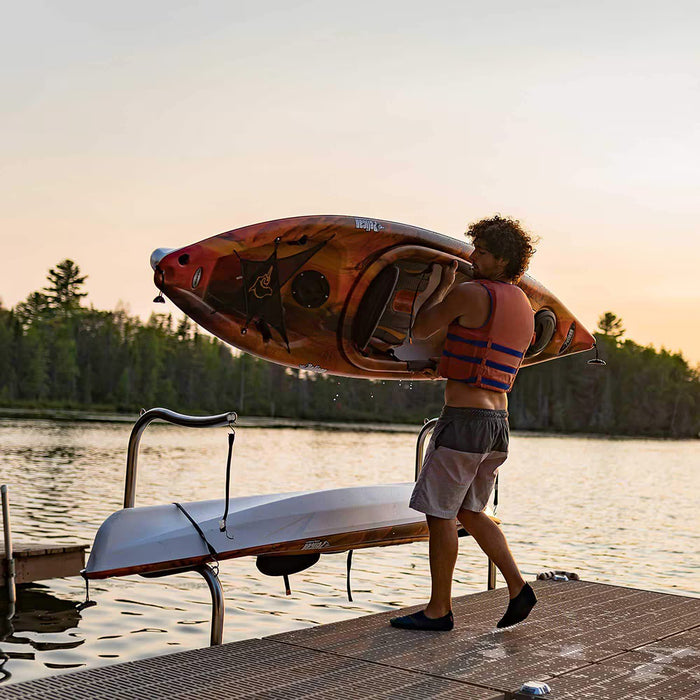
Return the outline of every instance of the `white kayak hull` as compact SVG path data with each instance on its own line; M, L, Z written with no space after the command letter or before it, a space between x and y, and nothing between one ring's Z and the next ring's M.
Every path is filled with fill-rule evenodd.
M295 555L315 552L328 553L368 547L400 544L428 539L428 532L424 515L407 507L414 484L414 482L315 491L230 498L226 532L220 530L225 501L221 499L180 504L200 528L219 560L250 555ZM214 559L207 544L187 516L174 504L123 509L114 513L102 524L96 536L84 575L93 579L140 573L155 573L196 566Z

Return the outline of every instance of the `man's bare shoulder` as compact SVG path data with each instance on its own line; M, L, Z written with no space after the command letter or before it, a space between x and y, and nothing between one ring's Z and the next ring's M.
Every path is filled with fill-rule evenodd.
M460 324L469 327L479 327L488 319L491 303L489 294L485 287L477 281L467 281L454 286L447 299L450 306L450 311L455 317L459 317Z
M481 280L475 279L460 283L455 287L465 288L463 289L469 290L469 293L482 294L488 294Z
M487 300L489 298L489 294L485 287L476 280L464 282L455 285L450 291L450 296L454 296L455 300L464 301L475 301L479 299L483 299Z

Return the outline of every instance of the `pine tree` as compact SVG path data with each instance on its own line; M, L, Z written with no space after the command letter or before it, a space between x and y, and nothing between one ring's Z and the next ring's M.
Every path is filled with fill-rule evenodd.
M613 339L617 341L623 336L626 331L624 330L622 319L612 312L606 311L600 318L598 322L598 327L601 333L605 336Z
M44 330L40 324L35 324L19 339L18 350L18 355L21 359L16 368L18 384L17 394L20 399L39 400L46 398L49 394L50 376L50 360Z
M48 303L50 309L63 315L69 315L80 306L80 300L88 294L80 290L87 276L81 276L79 268L71 259L65 259L57 264L55 268L50 269L47 277L49 284L44 289Z
M77 344L70 326L62 324L55 327L51 336L50 359L50 384L51 398L71 403L77 399L77 386L80 369L77 360Z
M2 303L0 301L0 398L7 399L11 399L15 398L16 381L16 375L14 359L16 350L16 342L18 335L16 331L16 322L12 313L2 307Z
M15 307L14 312L16 318L25 330L34 324L46 318L49 312L50 307L47 295L40 292L32 292L23 303L21 302Z

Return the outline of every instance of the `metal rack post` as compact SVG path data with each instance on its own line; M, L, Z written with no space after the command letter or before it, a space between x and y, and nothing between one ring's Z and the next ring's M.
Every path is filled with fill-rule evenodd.
M3 484L0 488L2 503L2 508L6 570L6 584L9 604L13 607L16 601L15 570L15 565L12 542L8 492L7 485Z
M210 637L210 646L222 645L225 607L222 587L220 581L215 573L210 566L203 564L195 569L206 581L209 588L212 600L212 619Z
M426 440L431 434L438 420L437 417L426 421L419 434L417 441L416 453L415 472L414 479L417 479L423 462L424 454L424 445Z

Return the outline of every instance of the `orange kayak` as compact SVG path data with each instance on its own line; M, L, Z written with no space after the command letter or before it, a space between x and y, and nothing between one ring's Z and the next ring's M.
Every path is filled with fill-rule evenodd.
M345 216L304 216L255 224L223 233L177 250L157 249L150 257L156 286L194 321L229 344L264 359L295 368L338 375L380 379L434 379L444 337L438 334L426 340L412 340L409 330L418 311L440 281L441 269L433 264L458 260L457 283L472 280L472 267L467 260L473 247L465 242L424 229L388 221ZM519 284L528 297L535 313L536 336L523 362L524 366L591 349L595 339L556 297L532 277L525 275Z

